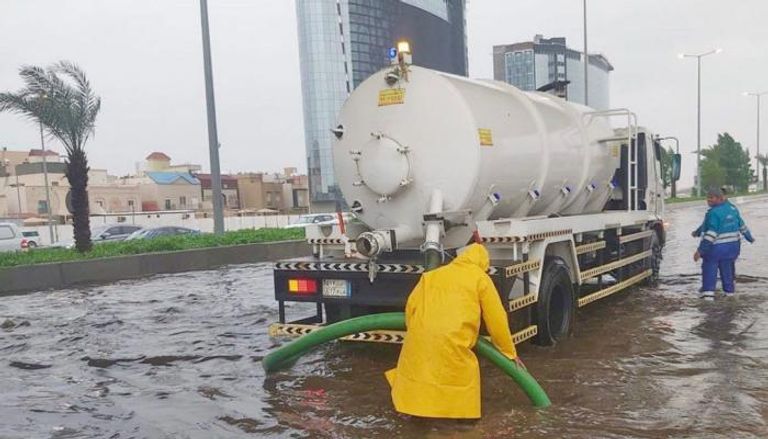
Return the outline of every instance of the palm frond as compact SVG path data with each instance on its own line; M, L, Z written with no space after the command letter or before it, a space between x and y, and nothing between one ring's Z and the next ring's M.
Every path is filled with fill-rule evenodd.
M21 115L31 120L38 120L41 114L41 109L35 105L36 101L27 94L23 92L12 93L10 92L0 93L0 112L9 112Z
M84 71L72 62L61 61L47 68L35 66L22 66L19 73L26 86L19 91L0 94L0 112L5 111L19 114L29 120L42 123L48 135L59 139L70 156L81 150L95 130L95 121L101 106L101 100L94 92Z
M25 87L16 92L0 93L0 112L9 112L18 114L29 120L41 123L47 133L56 138L63 144L67 154L67 168L66 175L72 189L72 201L74 209L74 230L76 245L79 251L87 251L90 247L90 236L87 189L88 179L88 164L84 146L94 131L96 117L100 109L101 101L92 88L84 72L72 62L61 61L46 69L35 66L23 66L19 71Z

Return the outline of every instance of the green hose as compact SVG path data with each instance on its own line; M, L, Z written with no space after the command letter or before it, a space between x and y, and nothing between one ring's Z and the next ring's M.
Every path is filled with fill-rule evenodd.
M374 314L350 319L325 326L281 347L264 357L262 364L266 372L271 372L291 365L304 354L316 346L335 339L362 332L377 330L405 330L405 318L402 312L388 313ZM551 405L549 398L545 392L534 378L523 368L519 366L496 349L490 342L483 338L479 338L476 346L477 352L497 366L517 383L535 406L541 408Z

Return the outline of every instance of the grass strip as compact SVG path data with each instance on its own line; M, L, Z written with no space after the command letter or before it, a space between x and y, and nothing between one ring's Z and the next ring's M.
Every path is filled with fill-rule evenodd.
M304 229L285 229L264 228L260 229L246 229L227 232L221 235L209 234L161 237L149 240L138 240L114 242L95 244L90 252L80 253L74 249L52 248L39 248L23 252L12 252L0 253L0 267L8 267L95 259L131 255L237 245L304 239Z

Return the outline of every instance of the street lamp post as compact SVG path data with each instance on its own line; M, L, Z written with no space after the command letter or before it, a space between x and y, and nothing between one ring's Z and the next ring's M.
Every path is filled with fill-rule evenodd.
M220 172L218 135L217 130L212 68L210 42L208 17L207 0L200 0L201 18L202 36L206 93L208 124L209 150L210 160L214 225L214 233L219 234L224 234L223 204L222 201L222 188Z
M584 44L584 105L587 106L589 105L588 92L588 72L589 60L587 38L587 0L583 0L583 22Z
M701 168L700 164L701 160L701 59L706 56L719 53L723 50L718 48L699 54L680 54L679 58L697 58L697 154L696 186L697 196L701 196L702 192L701 183Z
M14 175L15 173L15 184L17 193L18 213L18 217L21 218L22 214L22 208L20 192L20 186L18 178L18 175L15 170Z
M48 173L47 164L47 156L44 138L44 133L42 120L39 120L39 126L41 143L42 157L42 164L44 179L46 202L47 220L49 231L50 244L55 243L52 218L52 208L50 198ZM40 96L40 105L43 106L47 95L43 92Z
M742 93L746 96L751 96L756 98L757 111L756 118L756 156L757 166L756 164L758 187L760 180L760 101L761 96L768 94L768 90L763 92L748 92ZM768 192L768 181L763 175L763 190ZM763 172L765 175L765 164L763 167Z

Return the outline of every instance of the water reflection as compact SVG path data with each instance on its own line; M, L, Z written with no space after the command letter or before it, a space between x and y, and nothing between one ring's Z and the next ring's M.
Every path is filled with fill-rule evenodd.
M383 371L395 365L399 348L387 345L333 344L314 351L290 369L265 377L259 361L280 342L267 337L267 324L276 318L269 266L259 265L167 276L86 288L4 298L0 304L0 382L3 390L0 402L0 437L300 437L343 438L374 437L462 438L519 437L533 438L706 437L768 438L768 342L765 259L768 253L761 240L768 242L768 208L758 201L741 207L758 240L758 246L744 246L736 297L705 304L697 299L698 268L690 258L697 242L688 236L701 220L703 206L672 211L661 286L614 296L579 312L574 337L550 349L524 345L520 353L556 404L546 411L533 410L513 382L489 364L482 361L483 419L474 423L418 420L393 412ZM302 305L292 305L291 314L301 314Z

